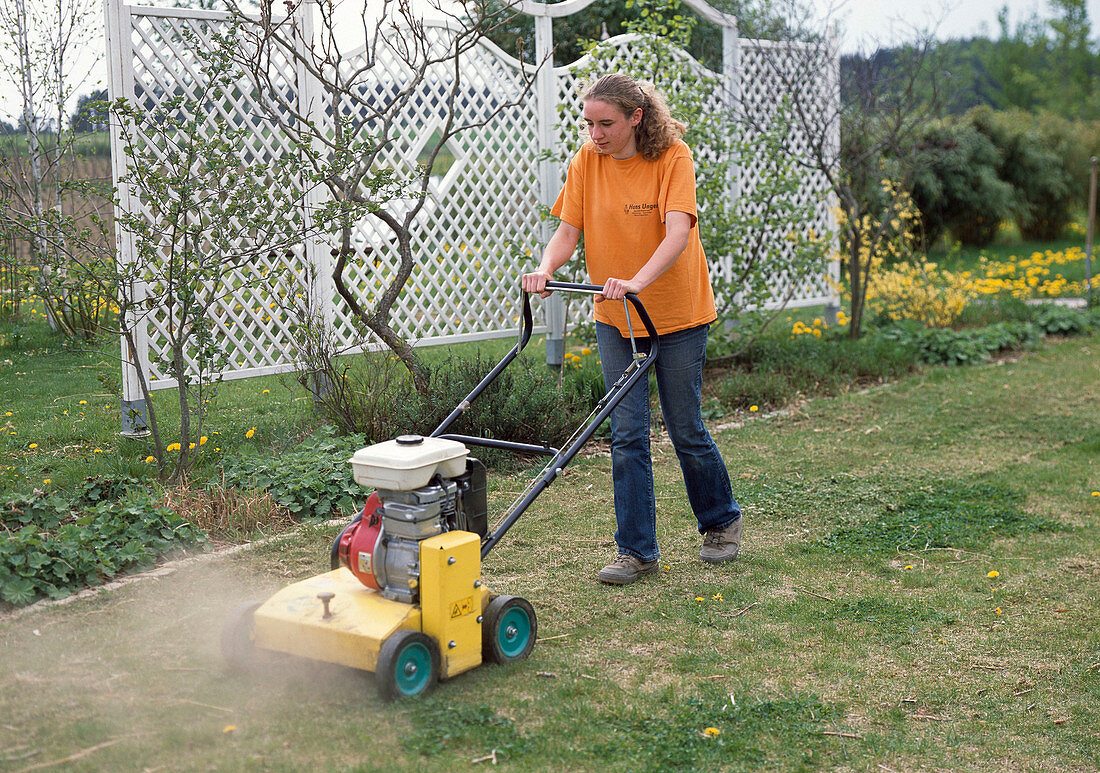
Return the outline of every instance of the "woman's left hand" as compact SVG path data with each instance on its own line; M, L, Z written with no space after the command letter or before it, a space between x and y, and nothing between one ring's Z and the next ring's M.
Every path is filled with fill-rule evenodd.
M598 303L608 300L622 300L628 292L636 294L644 288L639 283L633 280L625 280L612 277L606 281L601 293L595 296L595 301Z

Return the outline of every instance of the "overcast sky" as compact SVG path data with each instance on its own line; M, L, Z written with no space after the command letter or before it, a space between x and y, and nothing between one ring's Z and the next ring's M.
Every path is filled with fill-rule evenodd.
M936 30L938 39L961 38L983 35L993 37L999 33L997 14L1001 8L1007 6L1009 10L1010 29L1037 12L1045 18L1053 14L1047 0L810 0L823 14L831 8L831 18L839 21L843 31L842 46L847 51L857 50L870 51L880 46L914 39L920 30ZM0 77L0 116L12 121L21 109L8 78ZM1094 39L1100 38L1100 0L1087 0ZM82 90L89 91L104 80L105 67L101 60L92 70L92 76ZM142 0L140 4L170 5L169 0ZM102 51L103 37L99 35L93 39ZM346 3L358 6L361 0L342 0Z
M833 16L839 20L844 31L843 44L846 49L873 49L878 46L914 39L916 30L936 30L938 39L965 38L978 36L999 37L998 13L1004 6L1009 9L1010 29L1015 29L1017 23L1037 13L1042 19L1054 16L1050 4L1045 0L851 0L843 1L813 0L815 6L823 13L831 7ZM1100 0L1086 0L1094 39L1100 36Z

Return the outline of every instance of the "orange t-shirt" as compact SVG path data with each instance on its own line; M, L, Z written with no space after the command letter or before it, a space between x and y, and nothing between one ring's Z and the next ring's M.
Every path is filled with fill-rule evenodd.
M649 260L665 236L665 216L670 210L690 214L692 223L687 247L671 267L638 295L660 335L714 322L716 313L706 259L698 232L694 164L688 145L678 140L657 161L646 161L640 154L621 160L597 153L592 142L586 142L569 165L567 180L550 213L583 231L586 266L592 284L603 285L610 276L630 280ZM616 326L625 337L628 331L623 302L605 301L596 305L595 319ZM647 335L634 313L631 320L636 337Z

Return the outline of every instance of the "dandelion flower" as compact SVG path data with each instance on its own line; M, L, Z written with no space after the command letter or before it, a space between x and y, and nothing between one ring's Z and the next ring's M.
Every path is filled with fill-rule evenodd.
M43 480L43 484L46 485L50 484L51 483L51 479L49 478L47 478Z
M200 446L205 445L208 441L208 437L203 435L200 439L199 444Z
M1092 491L1091 494L1092 497L1100 497L1100 491Z
M99 448L95 448L93 452L97 454L102 453L102 449Z
M177 442L178 443L173 443L167 446L167 451L172 452L177 451L181 449L181 444Z
M712 600L720 602L724 600L723 599L722 594L719 592L712 596Z
M262 394L264 394L265 395L270 393L270 390L268 389L264 389L263 391L262 389Z
M247 438L251 439L254 435L256 431L256 427L251 427L245 434L246 438Z
M721 732L718 728L712 727L708 727L704 729L704 733L707 737L712 738L719 736Z
M698 596L694 598L696 602L702 602L705 600L702 596Z
M30 450L33 450L37 448L38 446L38 444L36 443L32 443L28 446Z
M904 568L907 570L911 570L915 567L912 565L906 565Z
M9 417L13 415L13 412L11 411L7 411L5 415ZM1095 491L1094 494L1096 493Z
M223 728L223 734L228 734L232 733L238 729L235 725L228 725Z
M592 350L590 348L586 347L581 350L581 354L585 356L588 356L592 354Z
M152 455L150 455L146 457L145 462L147 463L151 463L155 461L155 457Z
M759 410L759 406L754 404L749 407L749 411L752 412L756 412Z
M996 570L991 570L991 571L987 573L987 577L991 579L995 579L995 578L999 577L999 572Z
M89 403L85 400L80 400L79 403L79 405L86 405Z
M997 615L1001 615L1002 613L1002 611L1000 607L997 607L995 611L995 612Z

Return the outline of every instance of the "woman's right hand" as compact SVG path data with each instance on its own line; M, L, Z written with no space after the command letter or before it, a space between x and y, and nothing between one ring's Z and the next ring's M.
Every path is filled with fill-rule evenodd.
M553 291L546 290L546 283L552 279L552 275L547 271L539 269L532 272L524 274L521 279L521 286L524 291L530 293L539 293L541 298L545 298L551 295Z

